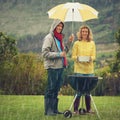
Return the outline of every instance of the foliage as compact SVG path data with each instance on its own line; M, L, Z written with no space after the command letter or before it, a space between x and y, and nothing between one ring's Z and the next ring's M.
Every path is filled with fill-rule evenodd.
M0 32L0 63L2 61L9 60L14 56L17 54L16 40L15 39L10 37L10 36L5 35L4 33Z
M0 72L1 73L0 76L1 77L0 84L0 89L6 94L44 94L44 87L46 83L46 72L43 67L43 60L39 59L39 56L31 53L27 54L19 54L12 59L12 62L4 62L4 67L0 66L1 67Z
M75 93L74 89L68 84L63 86L62 86L60 90L59 95L74 95Z
M115 37L117 42L119 46L116 54L115 60L112 64L111 67L111 71L114 72L119 72L120 70L120 27L119 30L115 33Z
M120 86L119 88L120 84L120 72L116 72L111 74L109 73L110 74L106 76L105 81L104 94L105 95L110 95L111 96L116 95L117 96L118 95L119 97L120 93Z
M111 73L111 68L110 66L106 66L102 68L99 68L99 69L95 71L96 76L100 76L97 78L101 77L100 78L98 82L98 84L94 92L95 95L99 95L99 96L103 95L101 96L105 95L109 95L112 96L114 95L119 96L120 94L120 87L119 89L120 83L119 79L120 77L120 72L116 72L112 73L114 72Z
M30 51L31 53L31 51L36 53L40 53L41 51L41 46L44 38L42 37L46 35L43 33L39 33L36 35L30 35L32 34L25 35L21 37L19 37L19 40L17 45L19 49L20 47L20 52L22 53L26 53Z
M97 76L101 76L104 78L101 80L99 80L98 87L96 89L95 94L100 95L120 95L119 92L120 94L120 87L119 89L120 83L120 79L119 81L120 75L120 30L119 28L118 32L115 33L115 37L117 42L119 46L118 45L118 49L116 53L114 53L114 58L115 56L114 60L110 61L102 61L105 62L101 64L100 62L99 64L100 66L96 68L100 68L97 70L96 69L96 74ZM105 63L107 62L107 64L105 67Z

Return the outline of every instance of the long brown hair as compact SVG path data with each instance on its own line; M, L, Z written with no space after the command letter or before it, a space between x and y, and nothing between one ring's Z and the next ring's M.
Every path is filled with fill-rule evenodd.
M86 25L84 25L80 27L78 32L76 34L79 41L83 40L82 39L82 29L88 29L88 35L87 40L88 42L93 41L93 35L91 29Z

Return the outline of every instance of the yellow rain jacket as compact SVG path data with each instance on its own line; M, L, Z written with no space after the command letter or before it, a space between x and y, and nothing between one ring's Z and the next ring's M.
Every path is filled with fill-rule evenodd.
M88 41L79 41L79 40L75 42L72 49L72 58L74 61L74 73L89 74L95 73L94 72L94 64L93 62L96 58L96 47L94 41L86 42ZM90 56L92 60L89 62L79 62L78 59L79 56Z

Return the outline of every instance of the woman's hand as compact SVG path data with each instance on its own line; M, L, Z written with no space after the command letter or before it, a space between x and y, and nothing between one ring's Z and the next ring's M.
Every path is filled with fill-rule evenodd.
M92 62L92 59L90 55L89 63L90 62Z

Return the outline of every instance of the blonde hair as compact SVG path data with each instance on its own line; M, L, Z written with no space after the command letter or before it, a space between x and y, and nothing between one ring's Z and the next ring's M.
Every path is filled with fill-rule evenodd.
M84 25L82 25L79 29L79 30L76 34L79 41L83 40L82 39L82 29L88 29L88 35L87 40L88 42L93 41L93 35L91 30L88 26Z

